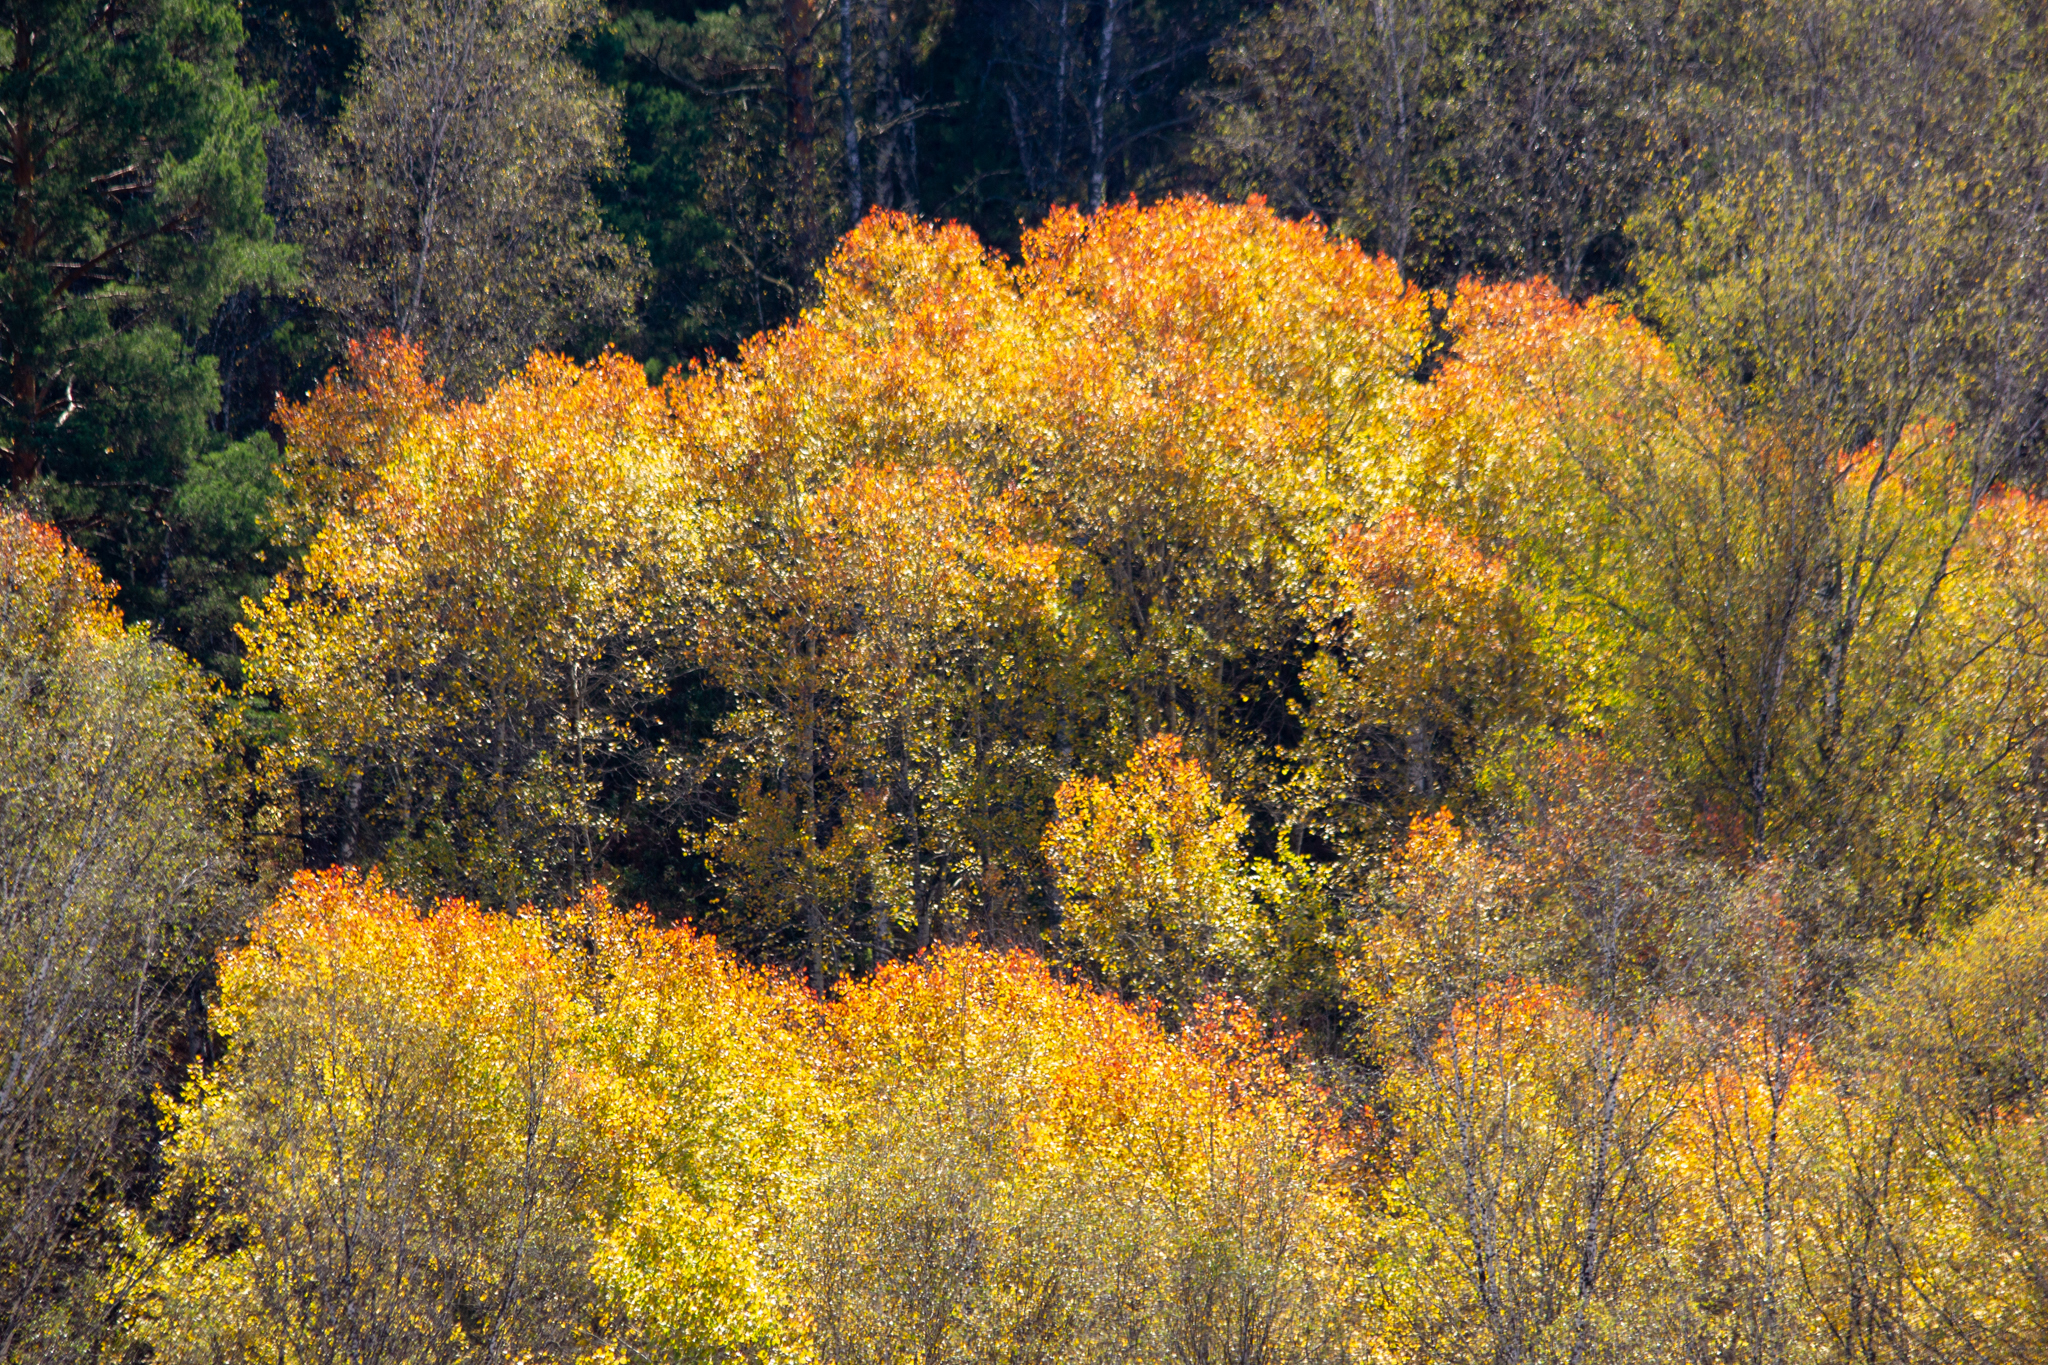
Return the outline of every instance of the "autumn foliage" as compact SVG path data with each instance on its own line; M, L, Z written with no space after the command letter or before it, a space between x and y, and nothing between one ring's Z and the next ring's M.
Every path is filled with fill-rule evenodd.
M843 240L800 319L654 385L630 362L539 356L477 399L448 398L408 341L381 337L279 419L289 438L275 514L305 545L246 616L248 741L234 787L270 905L219 958L212 1051L163 1097L162 1185L101 1221L121 1236L82 1291L130 1346L167 1361L1416 1361L2031 1361L2048 1347L2040 895L2048 645L2039 500L1984 473L1969 428L1940 404L1836 442L1787 406L1741 405L1621 309L1527 281L1419 291L1389 262L1261 205L1184 200L1051 215L1008 260L962 230L877 211ZM0 522L0 608L51 658L143 647L62 541L28 522Z
M895 1349L1099 1351L1136 1338L1163 1352L1229 1339L1255 1313L1263 1329L1307 1342L1335 1329L1347 1220L1343 1143L1317 1089L1291 1076L1260 1024L1241 1011L1215 1008L1177 1039L1141 1010L1055 978L1034 958L959 947L886 972L828 1002L736 961L707 939L613 910L599 893L556 911L507 917L449 901L424 912L373 881L333 872L299 877L223 964L217 1020L230 1048L169 1110L171 1187L187 1227L174 1247L137 1242L151 1281L140 1337L167 1359L237 1358L282 1348L296 1357L502 1352L577 1359L591 1354L889 1359ZM1212 1288L1209 1298L1182 1297L1191 1275Z
M190 661L123 621L110 586L57 530L15 511L0 512L0 1054L0 1350L27 1359L103 1340L105 1317L94 1296L122 1292L108 1259L121 1203L108 1192L115 1175L149 1158L155 1135L146 1117L150 1089L175 1075L175 1042L201 1026L195 996L214 948L246 906L220 809L234 790L225 756L234 710Z

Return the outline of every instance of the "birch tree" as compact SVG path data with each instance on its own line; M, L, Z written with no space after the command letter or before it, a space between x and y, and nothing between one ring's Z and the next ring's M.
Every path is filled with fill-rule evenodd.
M641 269L633 250L600 223L590 181L610 166L618 139L618 104L565 52L568 43L598 19L598 7L575 0L387 0L361 21L361 63L355 87L333 129L317 142L303 127L287 131L287 233L306 250L311 297L356 336L387 329L417 338L457 391L471 391L540 348L567 347L626 323Z

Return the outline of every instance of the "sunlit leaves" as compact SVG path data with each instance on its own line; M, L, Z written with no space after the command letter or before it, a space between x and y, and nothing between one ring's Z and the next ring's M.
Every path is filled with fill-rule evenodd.
M634 711L661 684L660 642L674 631L656 610L663 576L693 563L693 543L671 513L679 472L657 447L663 410L636 367L614 357L587 369L544 357L481 404L445 404L418 376L419 352L394 341L360 348L352 381L332 380L289 416L292 496L320 526L302 562L250 613L250 685L275 695L293 721L289 758L337 799L339 827L325 834L342 860L379 856L400 880L468 889L501 905L595 868L616 819L604 785L630 769Z
M824 297L800 322L667 389L683 454L718 497L705 507L716 541L732 545L703 596L707 666L743 703L726 725L738 766L734 815L715 835L733 891L758 903L770 884L805 917L806 952L818 973L858 952L886 958L899 929L915 943L969 909L1003 924L1030 917L1047 890L1039 845L1058 782L1075 772L1108 773L1159 728L1175 731L1241 790L1263 782L1260 734L1242 714L1261 662L1286 653L1374 451L1393 439L1426 334L1427 308L1387 263L1263 209L1180 199L1152 208L1054 215L1009 266L962 232L877 213L847 238L823 275ZM750 809L794 832L780 862L794 882L763 881L775 845L745 834Z
M508 917L445 901L427 914L376 884L337 873L300 877L224 964L215 1022L229 1041L225 1062L204 1074L172 1111L171 1200L192 1222L189 1237L156 1269L142 1335L169 1359L330 1359L329 1353L472 1361L508 1351L572 1358L606 1343L620 1349L756 1350L782 1339L756 1249L762 1218L789 1163L789 1127L804 1072L788 1045L801 1014L764 981L684 931L666 934L609 908L600 893L551 916Z
M229 793L220 736L233 714L196 666L137 627L125 629L108 585L58 532L17 512L0 512L0 1057L0 1335L0 1352L30 1357L98 1346L108 1326L93 1297L111 1291L102 1278L110 1175L145 1159L150 1135L140 1113L150 1087L168 1074L172 1038L197 1024L196 989L213 951L234 930L241 899L223 811Z
M1295 1360L1343 1347L1355 1210L1340 1180L1345 1153L1319 1093L1286 1070L1283 1051L1245 1010L1208 1008L1175 1040L1146 1016L1054 979L1034 958L954 950L886 971L832 1011L833 1064L847 1102L833 1156L813 1197L804 1282L823 1357L836 1361L884 1361L932 1351L954 1358L1023 1353L1046 1359L1100 1359L1133 1351L1144 1357L1203 1358L1261 1339L1274 1359Z
M1240 844L1248 823L1241 809L1222 800L1200 763L1180 757L1179 737L1162 734L1144 744L1114 783L1087 779L1070 780L1057 792L1058 815L1046 832L1046 852L1062 893L1064 929L1101 968L1151 994L1184 1004L1203 980L1225 980L1233 967L1242 975L1251 972L1257 946L1252 897Z
M226 1052L170 1109L169 1183L158 1213L170 1236L133 1229L134 1268L148 1283L131 1325L165 1360L588 1358L593 1354L881 1361L911 1349L1029 1350L1072 1359L1140 1341L1156 1354L1190 1353L1259 1329L1291 1360L1339 1338L1355 1209L1342 1180L1345 1149L1323 1094L1290 1070L1287 1048L1243 1009L1206 1007L1176 1039L1146 1012L1054 978L1038 959L958 948L886 970L828 1002L739 964L706 939L613 911L598 892L556 912L508 917L445 901L426 913L375 883L339 873L300 877L223 964L217 1019Z

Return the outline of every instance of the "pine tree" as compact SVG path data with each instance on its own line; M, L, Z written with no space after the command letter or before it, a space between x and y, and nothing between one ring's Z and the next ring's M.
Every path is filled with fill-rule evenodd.
M0 8L0 154L10 200L0 239L0 441L11 488L37 486L49 508L129 581L162 555L163 507L192 457L207 443L207 421L220 405L215 363L196 352L191 340L231 291L249 284L279 282L291 265L264 212L266 113L261 95L236 74L243 29L232 0L12 0Z

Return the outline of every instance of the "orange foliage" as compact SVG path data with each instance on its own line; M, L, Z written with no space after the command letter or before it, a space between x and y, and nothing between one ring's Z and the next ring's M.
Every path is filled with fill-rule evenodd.
M241 1223L171 1265L194 1319L339 1285L262 1258L325 1216L324 1194L396 1161L364 1204L412 1198L491 1254L384 1277L399 1291L491 1302L507 1233L535 1209L582 1261L516 1352L570 1358L603 1323L620 1356L797 1357L830 1319L874 1349L917 1322L925 1357L1019 1359L1056 1317L1068 1348L1114 1316L1127 1356L1202 1358L1170 1322L1192 1304L1355 1293L1354 1130L1252 1012L1206 993L1256 982L1300 940L1327 953L1334 896L1298 853L1247 859L1252 806L1296 849L1346 841L1377 901L1355 917L1341 964L1395 1138L1371 1243L1385 1339L1418 1359L1457 1332L1476 1355L1595 1354L1725 1309L1673 1292L1676 1260L1725 1301L1777 1305L1795 1255L1826 1265L1827 1164L1918 1123L1926 1152L1907 1197L1945 1206L1936 1241L1987 1256L1956 1183L2017 1153L2038 1130L2036 906L2015 906L1972 946L2001 1010L1981 1017L1902 976L1885 1047L1947 1028L1952 1095L1906 1077L1893 1115L1816 1059L1809 938L1841 929L1822 879L1698 856L1667 813L1663 783L1585 738L1520 750L1516 734L1611 717L1618 747L1773 672L1749 660L1712 676L1722 612L1779 583L1777 494L1811 495L1813 563L1826 559L1842 489L1884 549L1787 608L1781 640L1822 639L1810 602L1854 596L1833 669L1858 631L1905 642L1792 691L1869 704L1833 733L1779 726L1761 754L1827 755L1860 731L1927 772L1869 797L1895 823L1966 803L2032 734L2048 502L2006 489L1984 499L1945 425L1909 424L1899 444L1815 455L1775 430L1733 432L1650 334L1609 305L1574 306L1544 282L1458 285L1431 357L1432 306L1386 261L1265 207L1184 199L1049 215L1010 264L962 229L874 212L840 244L804 317L651 390L630 362L539 356L482 403L447 403L409 343L372 338L306 400L285 405L287 520L316 535L302 565L250 614L251 676L290 712L301 767L372 807L392 875L472 887L501 903L596 876L626 788L665 767L719 787L702 841L736 925L803 938L811 987L742 966L709 938L613 910L599 891L554 914L489 915L460 900L424 912L371 877L301 875L223 961L216 1023L232 1047L176 1110L172 1166ZM118 632L106 585L51 530L0 519L0 604L9 640ZM1039 910L1104 974L1161 1002L1137 1007L1061 978L1035 955L942 945L902 963L968 910L1003 932ZM723 708L702 751L657 754L634 725L690 669ZM1512 827L1477 838L1460 828L1482 754ZM1929 826L1928 847L1990 848L2008 814L1988 802L1977 831ZM1923 648L1930 705L1885 711ZM1931 567L1919 594L1878 573L1891 554Z
M122 632L122 617L112 604L114 589L88 560L55 529L17 511L0 512L0 651L29 650L53 657L74 641L111 639Z
M1221 204L1185 197L1146 207L1127 202L1088 216L1062 207L1024 237L1022 268L1040 300L1064 297L1079 305L1106 339L1126 338L1136 352L1176 372L1235 371L1241 378L1232 387L1327 401L1348 366L1353 382L1407 374L1418 363L1425 333L1426 299L1404 285L1393 261L1366 255L1355 243L1331 236L1317 223L1279 219L1256 197L1243 204Z
M304 400L280 402L276 418L285 435L283 474L287 492L285 509L301 534L312 534L330 512L346 510L374 486L380 473L421 423L443 407L442 385L425 374L425 350L411 340L380 332L366 339L349 341L345 364L330 372Z
M2048 589L2048 499L2013 488L2000 488L1985 498L1972 529L1974 548L1988 560L1987 567L2001 587L2039 611L2042 592Z
M1041 957L1018 951L999 953L970 947L936 949L914 962L891 965L833 1003L825 1013L833 1067L855 1091L910 1102L910 1092L970 1085L1008 1093L1005 1107L1020 1123L1019 1162L1067 1168L1110 1167L1129 1179L1182 1181L1255 1125L1281 1122L1312 1147L1325 1179L1333 1175L1349 1150L1319 1090L1290 1069L1291 1047L1241 1005L1210 1001L1197 1007L1183 1032L1170 1037L1154 1014L1089 988L1058 980Z
M1574 305L1543 280L1491 284L1468 280L1458 284L1445 320L1450 346L1430 380L1416 395L1412 444L1391 461L1389 492L1427 515L1441 517L1491 551L1525 558L1550 536L1589 515L1568 454L1576 440L1599 439L1626 444L1641 437L1643 390L1673 383L1672 363L1657 340L1611 305Z
M707 938L612 910L600 890L557 912L506 917L447 900L426 912L367 877L301 873L223 963L215 1017L229 1049L172 1111L171 1196L236 1226L236 1237L191 1243L148 1262L157 1308L144 1330L161 1352L202 1357L251 1341L493 1339L551 1358L644 1354L802 1356L815 1314L847 1308L825 1268L896 1224L848 1216L872 1200L917 1202L933 1187L961 1191L983 1210L977 1261L944 1291L969 1298L1038 1272L1158 1284L1190 1249L1225 1244L1272 1263L1267 1275L1322 1284L1345 1253L1351 1210L1341 1171L1346 1146L1320 1091L1287 1068L1287 1049L1243 1009L1209 1008L1177 1039L1148 1012L1055 978L1039 958L956 947L885 969L829 1002L738 963ZM1055 1251L1018 1222L1054 1207L1083 1222L1087 1236ZM950 1142L1000 1159L971 1169L928 1164ZM931 1264L891 1262L898 1276L929 1275Z
M1006 267L959 227L933 228L893 214L872 214L847 237L824 272L825 299L796 324L753 341L735 365L701 369L667 387L681 434L707 464L741 480L850 459L957 466L986 491L1014 482L1047 510L1071 516L1068 499L1117 499L1130 490L1077 477L1088 470L1122 481L1167 472L1203 484L1223 474L1235 495L1263 502L1298 479L1291 466L1325 437L1336 409L1412 370L1425 331L1423 301L1401 287L1396 270L1309 225L1285 223L1259 205L1228 206L1185 198L1149 208L1117 207L1087 219L1063 211L1027 237L1022 265Z
M1359 685L1379 694L1390 714L1399 714L1404 698L1444 694L1464 698L1482 694L1486 677L1511 663L1520 617L1507 583L1507 566L1440 522L1405 508L1394 508L1368 528L1351 528L1336 539L1331 551L1339 582L1337 604L1350 618L1345 644Z
M1234 662L1295 637L1289 598L1317 575L1358 466L1347 447L1392 419L1426 336L1426 309L1389 264L1263 208L1187 200L1050 219L1009 266L961 231L874 213L846 238L824 274L825 296L802 320L750 344L735 363L702 367L665 385L677 455L700 488L705 540L727 548L689 608L711 676L740 703L724 734L746 801L737 823L772 822L799 842L779 853L731 825L714 835L735 890L792 904L846 899L857 884L880 888L859 933L880 940L897 917L928 937L944 884L974 888L985 912L1002 917L1038 881L1046 799L1063 775L1120 760L1140 736L1161 728L1220 730ZM840 920L805 930L819 979L850 929Z

